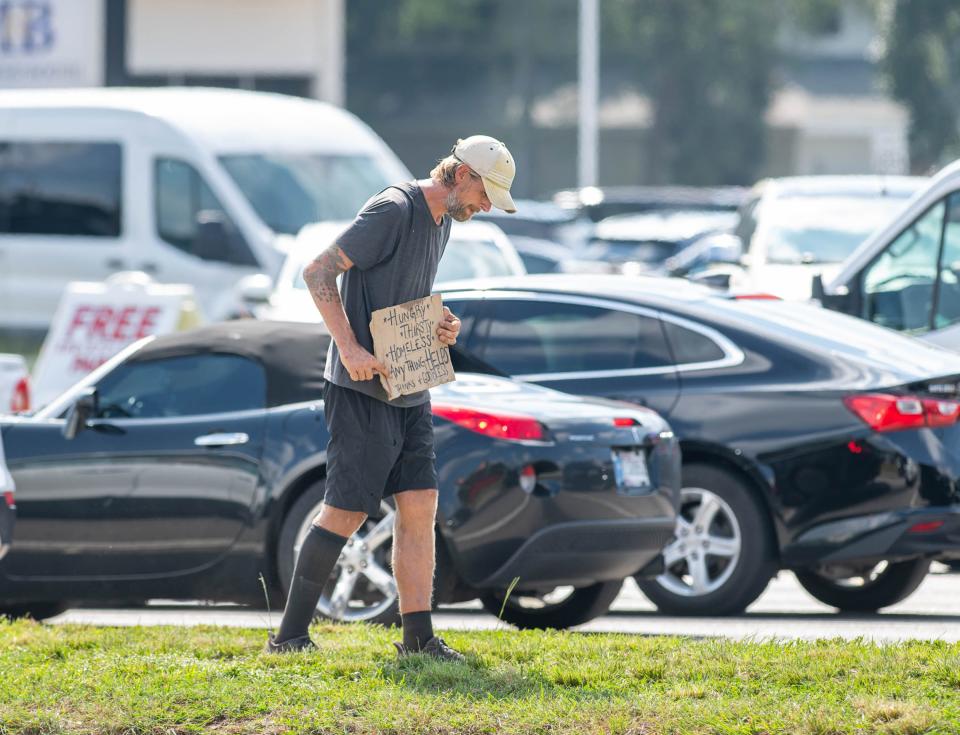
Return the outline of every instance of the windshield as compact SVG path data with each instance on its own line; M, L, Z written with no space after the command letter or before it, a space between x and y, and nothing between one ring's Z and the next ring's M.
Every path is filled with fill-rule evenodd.
M835 263L844 261L868 235L891 219L904 205L907 197L889 195L868 197L797 197L778 200L762 211L762 218L768 223L766 228L767 262L780 264L817 263Z
M351 220L370 197L391 183L377 159L367 155L343 155L311 153L272 153L258 154L224 155L218 159L264 222L277 233L296 234L305 224L327 220Z

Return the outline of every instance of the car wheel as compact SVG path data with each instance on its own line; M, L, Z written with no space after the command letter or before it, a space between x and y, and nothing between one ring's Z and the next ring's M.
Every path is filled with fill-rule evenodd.
M398 591L390 567L395 511L386 501L381 504L382 518L368 519L348 541L322 593L317 606L317 615L330 619L345 622L367 622L395 626L399 621ZM325 487L322 481L307 490L291 507L283 523L278 545L278 568L284 592L288 592L297 555L314 518L321 509Z
M480 598L485 609L492 614L521 629L564 629L584 623L606 613L621 589L624 580L599 583L583 588L559 587L546 594L511 593L504 604L505 592L488 592Z
M64 602L26 602L13 604L0 604L0 617L11 619L24 618L30 618L39 621L54 617L62 613L68 609L68 604Z
M860 612L872 612L894 604L904 599L917 589L927 574L930 564L929 559L916 559L900 562L887 562L860 564L827 564L808 569L794 571L798 581L814 598L841 611Z
M739 613L760 596L778 568L773 539L766 516L751 492L741 480L720 468L703 464L689 464L682 468L681 500L674 537L663 550L665 571L653 579L636 577L637 585L662 613L677 615L727 615Z

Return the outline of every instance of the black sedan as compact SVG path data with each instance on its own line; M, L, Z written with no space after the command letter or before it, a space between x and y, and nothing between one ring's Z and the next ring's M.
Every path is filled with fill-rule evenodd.
M680 280L587 276L534 276L460 284L446 289L443 299L464 320L461 340L472 354L507 375L578 395L613 398L651 406L669 421L681 442L683 458L682 506L675 537L665 551L666 570L654 579L639 579L640 588L662 611L678 614L721 614L741 611L759 596L776 570L789 567L813 597L843 610L875 610L903 599L921 583L932 559L960 557L960 400L960 356L858 320L803 304L723 296Z
M263 605L265 590L275 608L281 604L299 544L323 499L327 434L320 399L327 338L317 325L249 321L229 323L137 343L34 416L2 419L0 434L17 494L18 518L11 551L0 565L0 610L51 616L73 601L121 601L131 604L154 598L227 600ZM604 613L627 575L662 569L661 551L673 532L679 495L679 452L669 427L655 412L624 404L578 398L492 376L462 373L456 382L433 391L439 487L437 603L481 598L489 609L520 626L567 627ZM397 594L389 565L394 513L386 502L380 518L371 518L347 546L320 604L320 612L336 619L392 622L397 619ZM454 368L470 369L470 357L457 352ZM504 596L518 579L504 608Z

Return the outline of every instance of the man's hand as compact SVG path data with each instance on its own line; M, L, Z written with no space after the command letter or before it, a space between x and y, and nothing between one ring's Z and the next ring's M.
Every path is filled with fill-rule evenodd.
M389 375L384 365L358 343L346 349L340 349L340 359L353 381L357 382L371 380L375 374L380 374L389 381Z
M461 327L461 321L451 311L448 307L444 306L443 309L444 315L438 325L436 332L438 337L441 342L449 346L455 344Z

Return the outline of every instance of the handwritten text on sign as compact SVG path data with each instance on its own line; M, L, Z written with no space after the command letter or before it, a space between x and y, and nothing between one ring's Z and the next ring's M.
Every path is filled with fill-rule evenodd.
M370 325L373 338L375 355L386 367L390 377L388 383L381 377L381 381L391 400L403 395L414 393L455 380L448 347L437 339L436 329L443 316L442 298L439 294L374 311Z

